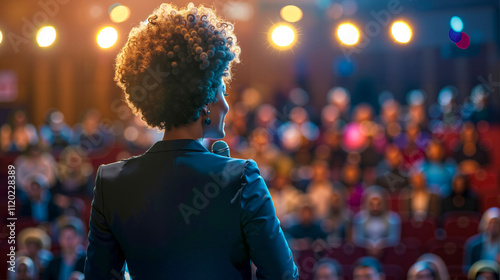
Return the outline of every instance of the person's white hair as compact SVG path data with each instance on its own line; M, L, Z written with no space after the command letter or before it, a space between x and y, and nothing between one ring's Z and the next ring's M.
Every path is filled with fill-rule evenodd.
M500 219L500 209L497 207L493 207L488 209L487 209L482 216L481 220L478 227L479 232L485 232L488 226L489 222L493 219Z

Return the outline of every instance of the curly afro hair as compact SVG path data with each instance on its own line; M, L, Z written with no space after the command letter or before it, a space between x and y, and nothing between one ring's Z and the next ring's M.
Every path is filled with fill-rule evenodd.
M221 84L223 80L228 81L231 77L231 68L234 63L239 61L240 48L237 44L232 24L224 21L216 15L213 9L202 6L196 7L191 3L185 8L180 9L170 4L163 4L148 17L147 23L142 23L131 30L127 42L116 58L115 80L125 93L125 100L134 113L139 115L151 127L161 129L168 129L189 123L197 120L204 105L217 101L216 97L217 89Z

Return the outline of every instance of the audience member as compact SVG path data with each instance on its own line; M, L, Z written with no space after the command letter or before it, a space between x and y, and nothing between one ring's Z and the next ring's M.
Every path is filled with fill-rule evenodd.
M342 268L339 263L335 260L330 258L323 258L318 261L315 266L314 271L314 280L341 280L343 279L343 275Z
M390 210L387 192L382 188L378 186L371 186L364 191L363 198L363 209L354 217L353 224L353 241L358 246L366 248L368 253L373 256L380 256L384 248L396 245L400 241L401 225L401 221L398 214Z
M470 280L499 280L500 271L500 267L498 263L498 262L491 261L487 260L482 260L473 264L469 271L468 270L467 279Z
M385 280L385 275L382 266L378 260L372 257L363 257L358 259L354 265L353 274L353 280Z
M83 272L86 255L85 249L82 244L84 235L82 226L80 225L81 221L73 219L68 219L66 223L62 223L59 229L58 236L58 241L61 248L61 252L51 260L43 276L43 280L55 280L68 279L74 270L84 273Z
M440 212L439 207L439 198L436 194L431 192L427 187L424 173L415 170L410 176L410 184L411 188L403 190L400 195L400 203L401 215L405 218L409 218L421 221L430 218L436 219L439 215Z
M48 189L48 183L46 179L43 175L33 175L28 179L26 181L26 186L25 191L27 198L21 201L20 217L31 217L35 221L39 223L54 221L60 214L60 208L54 203L51 192Z
M494 207L485 211L481 219L479 226L479 233L476 235L468 239L465 245L464 256L464 264L466 271L470 268L470 266L480 260L500 261L500 208Z
M322 227L323 231L327 234L327 243L331 245L338 245L350 240L351 234L352 213L348 207L346 207L346 191L344 186L338 184L333 187L333 190L330 203L329 204L329 211L328 216L324 219L322 223Z
M443 215L448 213L464 211L473 212L480 212L479 200L474 193L470 190L469 181L467 176L461 174L457 174L454 178L452 182L452 192L449 196L445 197L442 201L441 211Z
M4 152L11 152L15 153L24 152L28 146L32 146L38 144L38 138L37 131L34 125L28 122L25 110L19 109L12 112L9 119L7 123L3 124L0 128L0 140L1 150Z

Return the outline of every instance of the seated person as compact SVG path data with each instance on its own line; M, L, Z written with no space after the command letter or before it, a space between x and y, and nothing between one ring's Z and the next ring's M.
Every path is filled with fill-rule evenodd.
M35 270L35 266L32 260L28 257L24 256L21 256L16 258L14 271L10 270L9 270L7 274L8 280L20 280L25 279L29 280L34 279L38 279L38 275L37 275Z
M467 275L468 275L468 280L499 280L500 271L500 267L498 263L499 262L490 261L486 260L482 260L473 264L470 269Z
M61 248L61 251L59 255L54 257L50 262L42 278L44 280L49 280L68 279L73 272L76 271L83 273L86 255L85 249L82 244L83 238L83 224L78 218L69 218L60 226L59 230L58 241Z
M424 174L420 171L414 171L410 176L410 184L411 188L403 191L400 194L400 203L401 215L405 218L409 218L421 221L430 218L437 218L439 215L439 198L436 194L431 192L427 187Z
M426 176L426 182L432 192L442 197L448 196L451 192L451 183L452 177L455 172L456 164L451 160L445 161L445 149L442 143L438 139L434 139L428 142L426 153L426 159L420 168Z
M48 184L46 178L42 175L32 175L27 181L26 190L27 199L21 202L22 208L21 206L20 217L29 217L38 223L54 221L60 214L60 210L53 200L51 193L48 189Z
M385 280L385 275L383 271L382 266L378 260L374 258L370 257L362 257L356 261L353 271L353 280Z
M299 209L299 218L298 224L291 226L286 232L289 238L290 247L294 250L306 250L310 248L316 240L326 240L326 235L321 228L320 224L315 220L315 208L307 198L304 198Z
M378 186L371 186L365 190L363 197L363 209L354 217L353 224L353 241L358 246L366 248L369 254L373 256L380 256L383 248L394 246L399 242L401 230L401 221L398 214L389 210L387 191Z
M388 145L385 151L385 160L380 163L377 167L377 175L376 184L384 188L391 193L398 193L401 189L409 187L409 181L406 172L402 172L401 164L402 162L402 155L399 149L396 145L390 144L392 145Z
M417 261L416 263L411 266L408 272L407 280L419 280L423 279L430 280L440 280L438 272L435 269L432 265L432 264L426 261Z
M452 192L449 196L444 198L441 203L441 211L442 215L452 212L461 211L476 212L480 212L479 201L478 197L472 193L469 188L469 181L465 175L458 174L454 178L452 184Z
M500 261L500 209L496 207L492 207L484 212L479 225L479 231L481 232L468 239L465 245L464 256L464 268L467 272L471 265L480 260Z
M336 185L333 190L329 207L330 207L328 215L321 223L321 226L324 232L328 235L327 240L328 244L339 244L346 241L350 239L351 233L352 213L346 205L346 191L343 185Z
M336 260L329 258L323 258L318 261L315 266L314 271L314 280L341 280L343 279L342 275L342 269L340 265Z
M431 265L434 269L434 271L438 274L436 279L444 280L445 279L450 279L448 269L446 264L443 260L442 258L437 255L429 253L425 253L418 258L417 261L424 261Z

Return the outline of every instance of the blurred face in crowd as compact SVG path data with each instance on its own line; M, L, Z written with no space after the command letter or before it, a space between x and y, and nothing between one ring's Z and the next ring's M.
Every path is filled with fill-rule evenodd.
M374 216L378 216L382 214L383 210L383 201L380 197L376 196L371 198L370 198L368 206L370 214L370 215Z
M353 185L359 182L360 175L360 171L358 167L354 165L346 165L342 171L342 178L345 184L349 185Z
M385 156L386 160L388 164L389 164L391 168L396 168L400 165L401 161L401 154L399 150L396 146L390 146L386 149Z
M320 265L316 271L315 275L314 280L339 280L339 279L335 270L329 265Z
M300 219L302 224L305 225L309 225L312 223L314 214L311 206L305 206L301 208L300 215Z
M500 222L498 218L492 218L489 222L487 228L487 232L491 237L496 238L500 236Z
M454 178L452 185L453 192L457 194L462 194L465 192L466 188L466 178L462 176L458 176Z
M326 162L317 162L314 166L314 179L317 181L323 181L328 180L329 176L329 171L328 166Z
M434 161L441 161L444 156L444 150L441 144L437 142L433 141L431 141L428 146L427 149L426 153L429 160Z
M38 252L41 248L41 244L35 241L35 240L31 240L26 242L26 247L28 256L32 257L37 256Z
M379 274L374 268L370 267L358 267L354 269L353 276L353 280L382 280L384 279L383 275Z
M425 178L423 174L424 173L417 173L412 175L410 179L410 182L414 189L419 190L424 190L426 187L425 182Z
M16 275L16 279L19 280L27 280L32 279L28 274L28 269L26 264L23 263L19 265L18 268Z
M431 271L427 269L425 269L418 272L415 277L416 280L434 280L435 278L433 276Z
M75 229L71 228L63 228L59 236L59 241L62 251L65 252L70 253L75 251L76 247L80 244L81 244L81 238L78 234Z
M38 201L42 198L41 197L43 190L39 183L37 182L33 182L29 184L28 193L28 195L31 201Z
M342 196L338 193L333 193L331 200L331 209L335 211L340 211L343 205L342 200Z
M493 272L479 272L476 278L478 280L496 280L498 279Z

